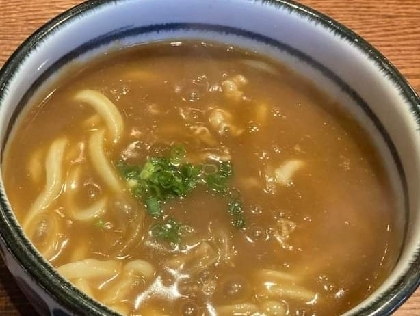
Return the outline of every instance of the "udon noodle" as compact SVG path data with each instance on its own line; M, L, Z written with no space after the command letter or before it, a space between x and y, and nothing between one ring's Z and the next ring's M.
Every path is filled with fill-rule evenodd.
M374 291L394 266L401 239L401 231L396 226L393 193L378 153L366 134L348 113L304 79L271 59L248 51L216 44L185 41L181 44L162 43L142 46L112 53L93 62L67 70L43 97L33 100L21 117L7 145L3 168L7 193L25 233L39 251L64 277L89 296L123 315L175 315L334 316L348 310Z

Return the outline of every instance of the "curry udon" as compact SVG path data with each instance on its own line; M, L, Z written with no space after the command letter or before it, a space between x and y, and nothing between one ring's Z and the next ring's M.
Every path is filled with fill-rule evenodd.
M144 45L111 53L92 62L74 65L23 113L7 145L3 163L5 187L17 218L31 242L62 276L91 297L123 315L198 315L333 316L345 312L371 294L391 271L398 255L401 233L396 227L393 192L378 152L356 120L332 99L297 74L267 57L252 52L217 44L186 41Z

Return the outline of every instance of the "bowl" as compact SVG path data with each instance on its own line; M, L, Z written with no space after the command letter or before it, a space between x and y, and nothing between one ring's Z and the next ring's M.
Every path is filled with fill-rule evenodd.
M53 80L58 70L74 62L88 61L103 52L137 44L166 40L195 39L227 43L256 51L280 61L312 81L321 89L338 98L373 136L385 159L388 172L398 196L399 225L404 226L404 241L397 264L385 282L371 295L344 315L390 315L413 293L420 282L420 198L417 193L420 185L420 145L418 133L420 113L418 108L419 98L398 71L372 46L350 30L328 17L309 8L291 1L203 0L119 0L115 1L89 1L61 14L39 29L20 46L5 64L0 73L0 138L2 154L11 129L20 112L46 81ZM117 314L89 298L60 276L39 254L24 235L14 215L1 181L1 207L0 216L1 252L7 266L24 292L41 315L115 315Z

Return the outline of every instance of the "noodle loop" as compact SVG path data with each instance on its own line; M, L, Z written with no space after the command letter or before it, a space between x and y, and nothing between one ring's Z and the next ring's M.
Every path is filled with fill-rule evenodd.
M105 122L107 126L109 134L114 144L120 140L124 125L122 117L120 113L114 104L105 96L101 93L97 91L91 90L82 90L75 95L75 99L80 102L86 103L92 106Z

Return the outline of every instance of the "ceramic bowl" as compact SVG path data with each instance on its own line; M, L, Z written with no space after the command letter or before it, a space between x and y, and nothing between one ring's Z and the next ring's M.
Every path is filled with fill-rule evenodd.
M405 230L405 239L397 265L381 287L345 315L389 315L416 290L420 280L420 162L420 99L396 69L373 47L350 30L326 16L292 1L274 0L97 0L84 3L58 16L42 27L22 44L5 64L0 73L0 151L4 149L11 127L20 111L46 80L53 78L58 69L74 61L87 60L106 50L123 46L169 39L173 40L192 38L230 43L272 56L304 75L347 107L372 135L385 160L394 188L398 192L399 220ZM14 217L2 184L0 183L1 205L0 216L1 250L4 260L17 282L41 315L116 315L111 311L85 296L57 274L51 266L43 260L23 234Z

